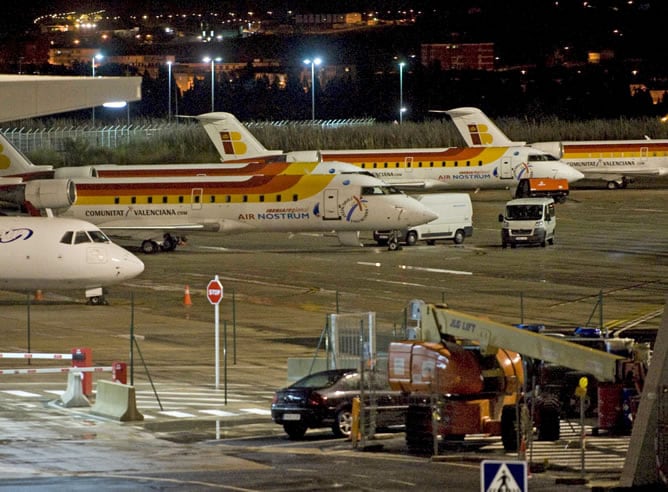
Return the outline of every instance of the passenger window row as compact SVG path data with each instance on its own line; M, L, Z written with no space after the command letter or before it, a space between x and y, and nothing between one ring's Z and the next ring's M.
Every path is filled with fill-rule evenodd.
M118 205L126 203L133 204L143 203L148 204L183 204L187 203L196 204L203 202L203 195L191 195L188 203L185 195L180 195L176 197L170 196L161 196L158 201L152 196L141 197L133 196L129 197L129 201L119 196L114 197L114 204ZM208 195L208 203L236 203L257 202L262 203L266 201L266 195L222 195ZM283 196L279 194L273 197L275 202L283 202ZM299 194L292 194L292 201L299 201Z
M369 167L374 169L381 168L385 169L395 167L393 168L408 167L406 168L415 167L421 168L424 167L460 167L460 163L462 167L483 166L482 160L472 164L471 161L462 162L456 161L441 161L440 164L432 161L428 163L419 161L416 166L414 162L406 162L404 167L401 165L405 163L398 162L392 163L384 162L382 166L375 162L373 163L361 163L361 167L365 168Z

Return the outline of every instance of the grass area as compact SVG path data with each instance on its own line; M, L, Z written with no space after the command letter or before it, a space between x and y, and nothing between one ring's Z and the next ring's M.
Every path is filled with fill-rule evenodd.
M464 142L450 120L422 122L405 122L401 125L389 123L335 127L303 124L275 126L256 122L249 125L256 137L268 148L288 151L326 149L409 148L463 146ZM93 145L82 139L67 139L62 152L44 148L26 154L36 164L50 164L58 166L71 166L101 163L134 164L157 163L215 162L220 159L200 124L189 121L166 125L161 121L155 123L156 131L149 133L138 133L131 135L126 143L122 143L113 148ZM668 126L653 118L576 121L568 122L552 118L533 120L518 118L498 118L495 123L513 140L531 142L561 140L596 140L619 139L668 138ZM62 128L66 125L54 121L52 126Z

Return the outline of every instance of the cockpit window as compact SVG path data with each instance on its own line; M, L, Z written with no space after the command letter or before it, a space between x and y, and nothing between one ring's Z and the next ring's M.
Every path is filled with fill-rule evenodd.
M71 244L72 242L73 234L75 234L71 231L68 231L64 233L60 241L61 243L66 244Z
M362 195L381 195L400 194L404 193L392 186L374 186L372 187L362 187Z
M64 233L60 241L62 244L80 244L92 242L99 243L107 243L111 241L101 230L92 230L90 231L68 231Z
M91 240L88 236L85 231L77 231L75 234L74 240L74 244L79 244L89 242L91 242Z
M99 243L103 243L110 242L109 238L101 231L97 230L89 230L87 232L93 242Z
M529 154L528 157L528 162L549 161L555 161L559 160L555 157L549 154Z

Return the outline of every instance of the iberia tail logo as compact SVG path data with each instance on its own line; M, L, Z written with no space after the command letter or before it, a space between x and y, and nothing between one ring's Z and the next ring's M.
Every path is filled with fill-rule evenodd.
M237 132L224 131L220 132L220 136L223 147L225 154L234 155L243 155L247 152L247 148L246 144L242 141L242 137L241 133Z
M487 125L481 124L468 124L468 130L470 134L473 145L488 145L493 143L493 137L491 133L489 133Z
M3 153L4 149L2 145L0 145L0 170L5 170L9 169L11 165L11 161L8 156L7 156Z

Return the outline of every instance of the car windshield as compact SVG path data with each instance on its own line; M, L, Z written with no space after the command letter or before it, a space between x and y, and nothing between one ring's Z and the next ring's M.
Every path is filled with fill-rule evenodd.
M295 383L290 387L295 388L311 388L315 389L324 388L331 386L344 376L339 372L321 372L319 373L315 373L305 377Z
M538 205L515 205L507 207L506 214L507 219L512 220L537 220L542 218L542 206Z

